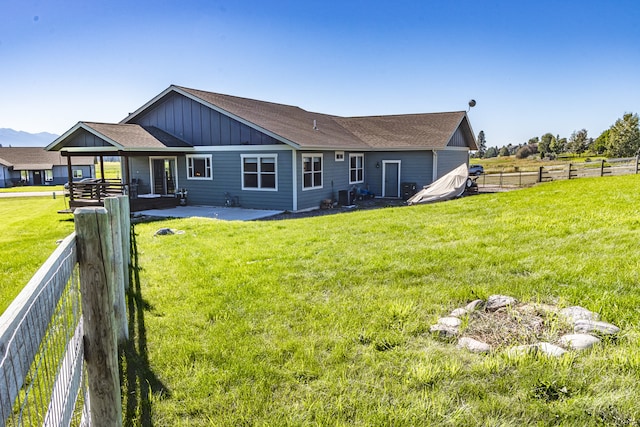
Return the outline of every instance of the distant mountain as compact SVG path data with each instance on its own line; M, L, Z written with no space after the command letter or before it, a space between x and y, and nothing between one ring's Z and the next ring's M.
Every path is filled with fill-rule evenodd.
M22 131L18 131L8 128L0 128L0 146L5 147L44 147L48 145L56 139L58 135L46 132L43 132L34 134Z

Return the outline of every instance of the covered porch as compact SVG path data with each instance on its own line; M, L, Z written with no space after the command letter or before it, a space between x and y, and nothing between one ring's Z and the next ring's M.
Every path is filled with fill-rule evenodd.
M60 153L67 158L68 181L65 187L65 197L69 198L69 208L59 213L69 213L80 207L94 206L104 206L104 198L119 195L127 195L130 200L130 208L132 212L142 211L152 209L164 209L186 204L186 197L178 191L175 184L176 166L165 159L171 159L174 163L177 153L138 152L132 153L124 151L110 151L106 153L101 151L76 153L65 151ZM91 178L74 181L71 166L71 158L77 155L95 156L98 160L96 178ZM146 178L132 177L130 169L130 160L133 156L150 158L151 182L145 183ZM105 171L105 157L119 157L120 168L122 173L120 178L108 177Z
M130 199L130 211L165 208L176 206L185 200L177 191L177 159L194 150L191 145L155 127L146 127L134 124L111 124L88 122L78 122L77 124L45 148L50 151L59 151L67 160L68 181L66 185L66 194L69 198L69 212L84 206L103 206L105 197L120 195L127 195ZM92 156L98 159L96 174L100 178L74 180L71 158L81 156ZM105 174L105 157L118 157L120 161L120 171L116 177ZM132 174L131 166L135 159L136 172Z

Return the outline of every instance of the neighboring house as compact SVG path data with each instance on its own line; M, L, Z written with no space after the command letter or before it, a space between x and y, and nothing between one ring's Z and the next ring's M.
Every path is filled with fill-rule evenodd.
M47 151L41 147L0 147L0 187L10 187L22 185L59 185L68 182L68 167L67 160L58 152ZM74 180L95 177L94 157L73 157L71 172Z
M219 94L176 86L171 86L117 124L79 122L48 146L48 150L58 150L71 158L76 155L121 156L124 185L129 186L132 198L170 196L180 189L187 189L189 204L222 206L229 197L245 208L270 209L297 211L316 208L326 199L337 199L355 187L366 189L378 197L398 198L403 196L403 188L414 186L419 189L469 160L468 151L477 149L475 138L465 111L442 113L360 117L342 117L310 112L297 107Z

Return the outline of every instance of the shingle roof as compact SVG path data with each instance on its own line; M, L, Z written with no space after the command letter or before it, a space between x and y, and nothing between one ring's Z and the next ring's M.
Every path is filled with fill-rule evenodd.
M221 109L285 139L302 148L383 149L441 149L445 147L458 126L464 122L468 126L465 111L438 113L359 117L341 117L306 111L298 107L209 92L177 86L173 86L177 91L186 93L214 107ZM475 142L471 133L470 149L475 149ZM315 120L317 129L313 128Z
M15 170L45 170L50 169L54 166L67 166L67 160L58 152L47 151L42 147L0 147L0 161L7 166L11 167ZM72 157L72 165L94 165L94 158L88 156Z
M135 124L112 124L89 122L80 122L83 124L125 148L134 149L154 149L170 147L191 147L187 143L155 127L145 127Z

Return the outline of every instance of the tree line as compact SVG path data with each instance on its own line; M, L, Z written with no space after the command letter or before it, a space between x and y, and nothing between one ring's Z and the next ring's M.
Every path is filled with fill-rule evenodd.
M480 131L477 138L478 151L471 156L479 158L488 158L513 155L517 158L525 158L535 156L544 159L554 159L560 155L570 154L580 156L585 154L612 157L632 157L640 154L640 128L638 115L634 113L626 113L621 117L611 127L603 132L595 139L588 136L588 131L584 129L574 131L567 139L551 133L546 133L540 137L530 138L526 143L516 144L510 144L500 147L488 147L484 131Z

